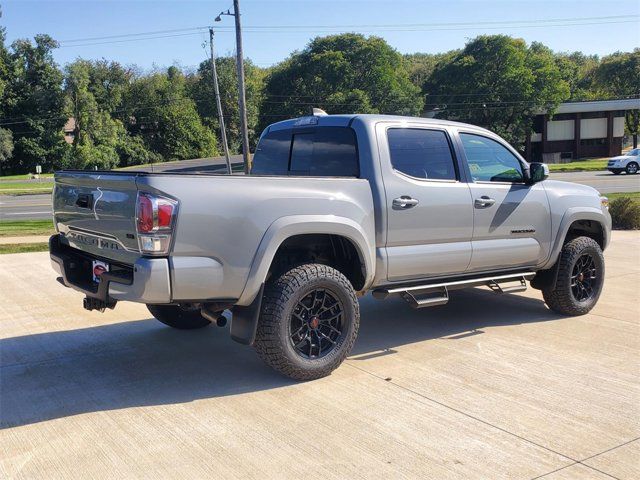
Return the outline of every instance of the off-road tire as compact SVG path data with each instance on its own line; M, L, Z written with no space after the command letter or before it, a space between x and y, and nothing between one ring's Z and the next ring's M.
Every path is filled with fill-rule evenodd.
M630 175L633 174L637 174L639 169L639 167L638 163L634 162L630 162L626 167L626 173Z
M603 288L605 269L604 258L599 244L594 240L588 237L576 237L565 244L559 257L556 276L555 287L546 287L542 289L543 298L550 309L563 315L572 316L586 315L596 304ZM580 301L576 299L572 289L572 274L577 262L585 255L590 255L593 260L596 270L596 281L592 293L587 299Z
M184 309L177 305L147 305L149 312L158 320L164 324L173 328L183 330L188 330L202 328L208 326L211 322L202 316L199 310L192 310Z
M359 306L353 287L344 275L335 269L321 264L305 264L291 269L268 283L265 287L254 348L265 363L284 375L296 380L312 380L327 376L340 365L349 353L357 337L360 317ZM296 307L309 295L316 291L328 292L340 302L342 307L341 326L341 334L327 353L315 358L305 357L297 351L292 340L292 316Z

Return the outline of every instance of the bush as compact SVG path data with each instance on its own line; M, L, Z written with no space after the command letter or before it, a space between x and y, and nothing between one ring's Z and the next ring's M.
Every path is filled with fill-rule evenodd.
M635 201L629 197L624 196L615 199L610 202L609 209L612 219L612 225L614 229L640 229L640 202Z

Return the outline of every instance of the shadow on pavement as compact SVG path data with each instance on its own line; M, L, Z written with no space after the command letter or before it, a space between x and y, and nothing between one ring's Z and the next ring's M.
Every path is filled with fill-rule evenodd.
M153 319L108 324L103 326L22 336L0 340L0 428L9 428L84 413L150 405L170 404L284 387L295 383L274 372L263 364L252 349L232 342L226 330L213 327L192 331L181 331L169 329ZM369 296L361 300L361 326L359 338L350 357L360 360L390 353L394 347L445 337L452 341L482 334L481 327L510 325L551 320L560 318L548 310L540 300L506 295L499 297L490 292L476 290L455 292L449 305L414 311L401 300L393 298L380 303Z

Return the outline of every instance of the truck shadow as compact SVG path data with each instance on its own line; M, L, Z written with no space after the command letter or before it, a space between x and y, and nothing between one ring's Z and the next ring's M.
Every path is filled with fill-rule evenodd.
M232 342L227 331L213 327L195 331L178 331L167 328L154 319L116 323L95 327L22 336L0 340L0 428L9 428L84 413L143 406L182 403L196 400L285 387L294 383L274 372L263 364L252 349ZM401 300L395 299L379 302L368 296L361 300L361 333L350 358L362 360L403 345L444 337L454 341L482 333L481 328L552 320L559 318L547 309L540 300L506 295L496 299L492 293L477 290L456 292L449 305L422 310L413 310Z

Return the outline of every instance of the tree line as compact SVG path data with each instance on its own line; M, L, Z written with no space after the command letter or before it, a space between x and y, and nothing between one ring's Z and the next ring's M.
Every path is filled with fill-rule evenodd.
M518 148L522 145L534 114L542 110L552 111L562 101L637 96L640 91L640 49L601 57L579 53L556 53L540 43L526 44L523 40L501 35L483 35L469 41L463 49L443 53L401 55L381 38L356 34L343 34L315 38L303 50L292 53L286 60L270 68L260 68L247 59L245 63L249 136L254 148L262 129L273 122L310 113L312 107L320 107L330 113L380 113L420 116L428 110L437 112L437 116L477 124L498 132ZM218 122L211 78L211 61L205 61L189 72L174 66L147 73L134 66L124 66L114 61L78 59L62 68L52 58L57 42L48 35L38 35L32 40L19 40L5 46L5 30L0 28L0 166L2 174L33 172L38 164L47 172L62 168L111 168L148 163L220 155ZM223 110L232 154L241 151L234 58L224 57L217 60ZM639 116L637 111L627 115L627 130L637 136ZM65 123L70 131L67 140L63 131Z

